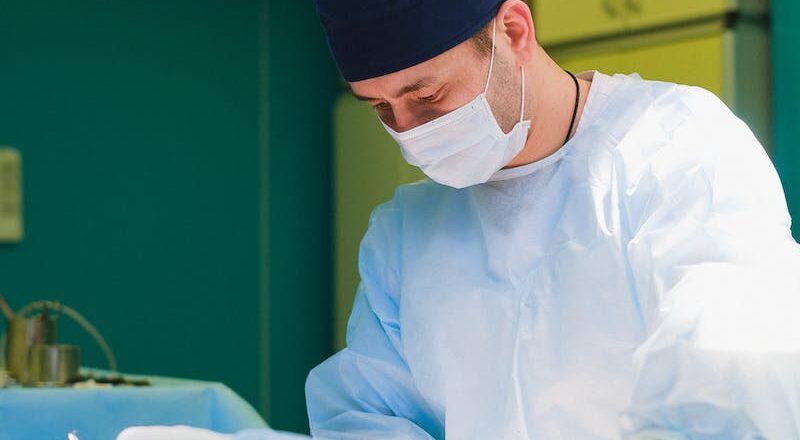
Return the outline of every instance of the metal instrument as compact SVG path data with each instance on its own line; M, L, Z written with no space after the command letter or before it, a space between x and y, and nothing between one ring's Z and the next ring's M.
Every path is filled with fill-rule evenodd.
M61 303L49 301L37 301L29 304L15 314L0 294L0 309L7 319L6 346L6 367L9 377L17 383L27 386L63 386L71 383L79 378L80 358L80 350L78 346L57 344L57 320L63 314L74 320L94 338L105 354L112 372L117 372L117 364L113 353L103 337L92 324L76 311ZM38 309L39 314L33 314Z
M49 345L37 344L31 346L29 350L27 377L25 383L34 386L54 386L67 384L79 377L80 357L79 347L72 345Z
M52 316L45 310L42 314L35 317L12 316L7 322L6 365L10 377L19 383L26 383L28 379L28 372L29 348L35 344L56 344L56 318Z

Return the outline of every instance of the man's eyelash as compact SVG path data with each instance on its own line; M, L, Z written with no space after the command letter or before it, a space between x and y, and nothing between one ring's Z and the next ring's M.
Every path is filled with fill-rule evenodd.
M439 94L438 92L433 94L425 96L419 97L418 99L423 102L428 102L426 103L434 102L439 99Z

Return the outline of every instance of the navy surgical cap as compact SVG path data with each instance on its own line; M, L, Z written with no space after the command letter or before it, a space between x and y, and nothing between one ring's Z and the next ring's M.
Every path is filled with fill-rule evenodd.
M504 0L315 0L321 21L326 31L328 43L332 54L346 80L352 82L376 77L401 70L428 60L454 47L474 35L494 17Z

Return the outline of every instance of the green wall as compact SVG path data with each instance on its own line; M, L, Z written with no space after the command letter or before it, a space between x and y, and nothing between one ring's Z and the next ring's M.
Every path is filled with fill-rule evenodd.
M800 52L797 47L800 42L800 4L795 0L772 0L773 42L773 78L774 126L775 146L773 156L784 186L793 220L793 232L796 239L800 240L800 174L797 169L800 164L800 81Z
M0 289L15 306L43 297L61 300L85 314L108 338L123 371L222 380L253 403L258 403L257 377L259 372L258 293L259 148L258 139L258 5L255 0L238 2L236 7L226 7L225 2L177 0L166 2L49 1L3 0L0 7L0 143L17 147L22 153L26 238L21 244L0 246ZM66 326L63 339L83 342L85 365L105 366L99 350L71 326Z
M269 226L268 315L270 324L269 355L270 372L268 376L271 401L268 408L269 420L276 429L307 430L303 388L308 371L331 353L333 342L332 320L331 243L332 226L331 155L331 111L338 88L338 76L331 60L312 1L275 1L269 3L265 24L268 60L266 137L268 148Z
M305 2L198 0L142 1L0 0L0 145L11 145L22 151L26 239L20 244L0 246L0 289L15 306L43 297L61 300L84 313L107 336L123 371L223 381L258 408L277 429L307 430L303 385L307 371L331 352L329 116L336 79L312 5ZM63 324L62 340L83 344L85 365L104 367L101 352L74 325Z

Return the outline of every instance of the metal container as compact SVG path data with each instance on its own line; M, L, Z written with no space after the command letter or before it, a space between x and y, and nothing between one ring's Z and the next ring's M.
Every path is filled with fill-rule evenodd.
M27 386L62 386L79 377L80 355L79 347L74 345L53 345L35 344L29 348L29 374L27 379L23 384Z
M6 353L6 367L11 377L19 383L24 383L28 381L30 347L36 344L56 344L56 318L47 314L34 317L27 317L15 316L8 321Z

